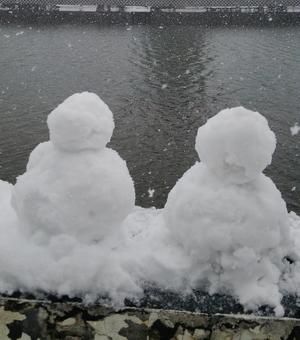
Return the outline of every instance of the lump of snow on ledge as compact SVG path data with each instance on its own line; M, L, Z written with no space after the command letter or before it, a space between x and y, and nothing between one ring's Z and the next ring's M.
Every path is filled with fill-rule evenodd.
M114 124L112 113L96 94L86 93L72 95L61 104L49 115L48 122L50 133L50 141L41 144L31 153L26 172L17 178L17 182L13 190L12 202L15 209L26 233L42 241L49 240L53 235L64 234L72 235L79 240L89 242L99 241L108 237L120 228L120 224L133 209L135 200L134 186L125 162L115 151L105 147L111 135Z
M224 110L199 129L196 145L201 161L189 169L170 192L165 209L159 210L134 207L134 186L125 163L116 152L106 147L114 127L112 112L95 94L84 93L71 96L49 115L50 141L41 144L31 153L25 174L18 178L15 187L0 180L0 293L18 290L35 293L40 291L84 297L88 303L107 295L118 305L127 297L141 298L145 283L176 291L180 294L190 292L193 288L234 295L247 308L254 310L263 303L273 306L277 315L282 314L281 297L286 293L300 294L300 218L292 213L288 214L280 193L272 181L261 172L270 162L275 146L275 138L265 119L257 113L241 108Z
M196 141L196 148L202 162L196 164L184 174L169 194L164 214L167 225L175 242L184 249L190 258L191 266L191 284L196 286L202 282L208 282L211 293L226 289L237 295L242 303L251 309L263 304L268 304L276 308L277 313L283 313L280 303L281 295L278 286L283 258L289 253L291 243L286 205L274 183L260 172L270 163L275 147L275 136L268 126L266 119L258 113L240 107L221 111L199 129Z

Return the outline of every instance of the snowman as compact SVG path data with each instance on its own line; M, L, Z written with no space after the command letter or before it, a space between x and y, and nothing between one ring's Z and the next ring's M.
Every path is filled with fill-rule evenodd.
M269 128L267 120L261 114L239 107L230 109L223 110L198 129L195 146L201 161L192 166L176 184L169 194L164 211L164 218L175 242L190 258L192 268L190 269L192 284L198 285L202 282L209 286L212 293L220 290L233 292L245 306L253 309L262 304L268 304L274 307L277 314L282 314L281 297L278 287L282 260L288 251L290 243L287 208L280 193L270 178L261 173L270 164L276 144L275 134Z
M118 233L119 227L122 222L134 207L135 199L134 186L125 162L116 151L106 147L112 135L114 127L113 115L109 108L96 94L86 92L70 96L49 115L47 122L50 134L50 140L37 146L30 155L26 172L18 178L12 194L12 203L22 224L22 228L27 235L39 242L47 242L52 236L65 235L71 236L82 242L91 243L100 241Z

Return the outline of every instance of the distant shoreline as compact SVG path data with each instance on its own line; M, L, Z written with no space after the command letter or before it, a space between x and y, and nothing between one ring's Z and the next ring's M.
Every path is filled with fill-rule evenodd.
M147 13L131 12L97 12L93 13L85 12L72 12L44 11L38 10L33 7L29 8L30 7L11 11L0 11L0 23L21 22L61 23L66 22L96 23L111 24L120 24L124 23L137 24L189 24L211 26L227 25L232 26L254 25L263 26L275 26L300 25L300 13L236 13L216 12L198 13L176 12L164 13L158 10Z

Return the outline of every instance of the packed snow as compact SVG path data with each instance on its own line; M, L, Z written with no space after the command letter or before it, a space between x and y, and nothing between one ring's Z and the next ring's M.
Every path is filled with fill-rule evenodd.
M56 148L66 151L74 152L84 150L100 150L104 148L111 138L114 128L113 115L109 108L96 94L86 92L79 94L74 94L68 98L53 111L48 117L48 124L50 135L50 141L54 144Z
M112 135L114 127L113 115L107 105L95 94L84 92L70 97L57 107L48 117L50 140L37 146L30 155L25 174L18 177L15 186L0 180L0 292L9 294L15 291L75 296L81 297L87 302L109 297L114 304L122 304L125 297L139 299L143 294L144 287L149 284L183 294L198 289L232 295L249 310L255 311L259 306L267 304L272 307L277 315L283 315L281 301L283 294L300 294L300 219L294 212L288 213L280 193L271 179L261 172L270 164L275 147L276 139L265 118L260 114L241 107L223 110L199 129L195 146L201 160L186 172L171 191L164 209L135 207L134 185L124 160L113 150L106 146ZM149 195L153 197L154 189L149 189Z
M196 149L202 162L208 166L212 172L216 174L223 181L240 184L248 182L257 177L271 162L273 153L276 146L276 141L274 133L269 129L267 120L263 116L256 112L250 111L242 107L235 107L237 108L222 110L219 114L208 120L206 124L199 128L196 140Z
M226 287L235 293L244 305L252 309L260 305L267 304L276 308L279 314L281 296L278 286L282 259L289 254L291 241L288 214L285 203L272 180L261 172L271 161L272 154L275 149L275 136L269 128L266 119L258 113L239 107L237 108L224 110L212 118L203 126L199 128L196 140L196 147L201 161L186 172L170 192L164 214L167 225L171 230L174 241L184 248L190 258L192 279L208 284L211 292L218 292Z
M12 204L22 224L22 230L32 238L47 242L52 235L66 234L74 237L81 241L94 242L106 237L114 232L119 232L120 224L133 209L135 200L134 186L125 162L114 150L104 147L109 142L114 126L113 117L111 111L95 94L87 93L73 95L55 109L48 117L48 123L50 134L50 141L38 145L30 156L26 173L17 178L17 182L12 192Z

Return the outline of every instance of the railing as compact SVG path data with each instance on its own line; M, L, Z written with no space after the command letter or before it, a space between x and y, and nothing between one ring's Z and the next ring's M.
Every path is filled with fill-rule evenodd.
M216 4L221 0L204 0L200 1L196 0L165 0L6 0L0 4L0 13L6 11L17 11L26 8L31 8L38 11L79 12L101 12L148 13L157 10L163 13L242 13L260 13L264 14L273 13L300 13L300 0L286 0L279 4L264 4L264 1L256 0L251 0L252 4L250 6L247 0L248 5L243 4L244 0L240 0L240 5L237 5L235 0L230 0L222 1L222 5Z

